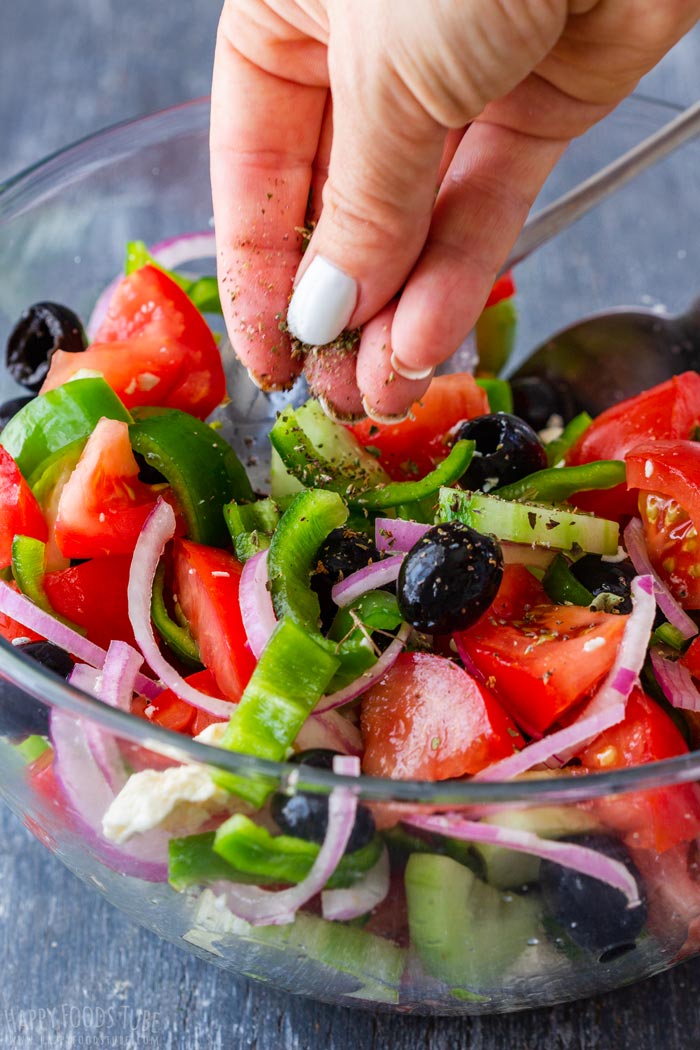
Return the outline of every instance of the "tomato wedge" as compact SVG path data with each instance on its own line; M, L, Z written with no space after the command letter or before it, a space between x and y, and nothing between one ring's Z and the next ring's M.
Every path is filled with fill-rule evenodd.
M496 615L490 610L471 628L455 636L470 660L516 723L529 733L541 735L592 691L613 664L625 625L627 616L592 611L584 607L548 604L535 605L519 619Z
M54 531L55 541L62 554L71 558L88 558L106 555L132 552L141 529L157 498L153 490L138 480L139 468L131 449L127 424L121 421L102 418L89 438L73 472L64 485L59 499Z
M128 408L144 405L169 406L205 418L225 397L225 378L219 352L208 324L181 288L167 275L149 264L126 277L119 283L109 304L106 316L87 350L79 354L58 351L54 353L42 393L68 381L78 370L89 369L100 372Z
M680 785L675 787L628 793L599 799L595 802L596 811L603 822L624 835L629 844L638 848L663 852L682 842L692 841L700 832L700 789L695 785ZM688 748L680 732L668 714L639 688L635 687L628 699L624 721L600 734L579 756L582 765L585 769L596 772L635 766L688 753Z
M235 702L239 700L255 666L256 661L248 645L239 605L239 591L242 566L229 552L180 539L175 541L173 549L174 573L174 593L199 647L202 661L212 672L221 696Z
M4 447L0 446L0 569L7 568L12 562L12 545L15 535L26 535L44 541L48 538L48 530L39 505L29 486L22 476L14 459Z
M144 717L166 728L193 736L198 735L207 726L221 720L196 708L184 701L171 690L165 690L149 703L144 712ZM186 682L201 692L214 696L219 696L220 692L212 672L206 668L186 677Z
M68 568L47 573L44 578L44 586L50 604L54 611L86 630L89 640L106 649L112 640L122 640L136 647L128 612L127 588L131 562L130 555L119 554L94 558Z
M398 480L421 477L430 472L449 453L449 446L442 440L449 430L462 420L469 419L489 412L487 396L471 375L465 373L436 377L423 397L412 406L409 418L396 424L378 424L366 419L354 425L351 430L363 446L378 450L380 462L391 477Z
M689 371L674 377L634 397L618 403L599 415L570 450L566 458L567 465L577 465L603 459L626 459L628 452L641 442L691 438L700 424L700 374ZM620 486L610 490L578 494L571 499L578 507L614 520L636 512L636 494ZM637 487L628 474L628 489Z
M366 774L402 779L415 778L438 780L474 774L496 760L511 754L524 743L519 731L494 697L453 661L433 653L402 653L387 674L365 694L361 707L361 725L364 747L362 767Z

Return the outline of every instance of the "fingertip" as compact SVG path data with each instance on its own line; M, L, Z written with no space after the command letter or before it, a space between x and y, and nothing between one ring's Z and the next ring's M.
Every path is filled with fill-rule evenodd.
M304 363L304 374L313 395L317 397L327 415L338 422L352 422L364 417L364 411L356 379L357 349L331 349L321 348L309 351Z
M396 371L392 364L392 347L390 337L397 304L393 302L368 323L363 330L357 362L357 384L363 396L363 407L368 416L378 422L397 422L405 417L411 406L426 392L432 377L432 368L419 379L406 378Z

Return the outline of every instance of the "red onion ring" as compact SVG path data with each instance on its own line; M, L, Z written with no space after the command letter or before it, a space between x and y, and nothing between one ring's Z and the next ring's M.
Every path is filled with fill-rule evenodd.
M263 550L251 557L244 565L240 581L239 602L243 623L253 655L258 659L266 645L278 622L275 615L268 586L269 579L267 563L268 550Z
M5 582L0 579L0 611L86 663L100 669L104 666L106 651L37 606L25 596L14 590ZM136 680L137 691L149 699L154 699L162 692L162 688L155 682L142 674L138 674Z
M383 677L396 661L406 644L413 630L409 624L404 623L393 640L374 665L352 682L341 689L320 699L313 711L315 716L345 705L364 693Z
M210 696L194 688L164 658L158 646L153 630L150 611L153 583L157 567L167 542L173 537L175 530L175 516L173 508L165 501L160 498L146 520L138 539L132 559L127 590L129 617L136 641L147 662L163 683L185 702L222 720L228 720L235 705L228 701Z
M626 527L623 534L624 541L627 552L637 573L650 575L653 579L656 602L670 624L678 630L684 639L688 639L698 634L698 627L676 600L670 590L652 566L646 547L643 526L639 519L633 517Z
M329 710L322 713L312 712L312 716L305 721L295 740L295 746L300 750L319 748L338 751L351 756L362 756L362 740L359 730L346 717L335 711Z
M694 685L690 671L680 661L669 659L652 647L651 654L652 665L659 685L669 703L676 708L700 713L700 693Z
M126 642L115 640L110 643L102 670L99 696L102 701L121 710L129 712L131 709L138 671L143 661L142 655Z
M388 852L385 845L377 862L360 880L351 887L331 890L323 890L321 894L322 914L325 919L331 921L348 921L369 913L385 899L389 891L390 883L390 869Z
M565 728L527 745L520 751L493 764L475 775L474 780L490 781L511 779L538 765L556 759L561 766L574 754L603 731L620 722L624 718L626 702L643 665L655 614L655 602L653 596L653 582L650 576L638 576L632 582L633 611L628 618L615 661L603 683L577 720Z
M563 866L597 879L621 891L627 898L629 909L640 904L638 885L634 877L625 865L591 848L572 843L544 839L532 832L462 819L458 814L447 814L442 816L417 816L404 819L404 823L425 831L445 835L469 842L483 842L530 854L558 863Z
M350 604L356 599L369 591L378 589L396 580L405 554L398 554L371 564L347 577L333 586L331 593L332 600L341 608Z
M413 520L384 518L377 518L375 522L375 545L380 552L408 552L415 544L432 526L422 524Z
M214 893L225 898L226 905L233 914L254 926L283 925L293 922L296 912L313 897L323 889L343 855L354 825L357 807L356 793L352 788L343 786L332 789L328 803L328 825L323 844L306 878L293 887L279 891L270 891L251 885L222 882L213 884L211 888ZM340 756L333 763L334 772L340 775L359 775L359 759Z

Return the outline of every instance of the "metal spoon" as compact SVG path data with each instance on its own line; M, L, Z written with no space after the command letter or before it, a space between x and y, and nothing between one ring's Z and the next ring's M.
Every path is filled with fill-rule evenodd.
M675 317L656 310L620 308L584 319L557 333L534 351L514 369L504 368L505 377L540 376L567 388L570 398L577 407L594 415L625 397L631 396L684 370L700 368L700 303L700 299L683 314ZM526 224L505 266L514 265L586 213L597 204L636 175L700 132L700 105L699 101L626 154L539 213Z

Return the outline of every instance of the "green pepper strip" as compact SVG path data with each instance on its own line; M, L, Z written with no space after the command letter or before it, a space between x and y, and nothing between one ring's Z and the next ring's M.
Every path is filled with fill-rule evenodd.
M234 501L224 506L224 516L238 560L244 563L256 553L269 547L271 538L280 520L280 510L276 502L269 497L247 504L238 503Z
M593 421L591 417L587 412L582 412L567 423L561 435L546 445L546 450L549 466L553 467L563 459L566 454Z
M273 881L263 876L252 876L235 868L214 850L215 832L211 831L169 840L168 847L168 879L173 888L180 891L191 886L223 880L233 882L264 885Z
M340 473L317 450L298 421L292 408L288 408L278 417L270 434L271 443L283 462L285 469L307 489L320 489L346 496L356 486L364 481L366 476L364 471L358 471L358 475L354 477L346 473Z
M205 423L182 411L170 408L143 408L134 411L135 421L128 431L132 447L163 475L171 486L187 523L187 536L194 541L213 546L228 547L230 539L222 511L222 506L232 500L252 500L254 495L244 469L234 451L224 438Z
M32 537L15 535L12 545L12 573L20 591L40 608L82 635L86 635L86 630L56 612L51 605L44 587L46 544Z
M14 458L23 476L28 479L48 457L75 441L88 438L101 417L131 422L132 418L120 400L101 376L88 377L74 380L38 396L24 406L4 427L0 442Z
M233 867L250 875L261 876L275 882L298 883L307 876L320 850L320 845L300 838L286 835L273 836L266 828L257 825L246 816L237 813L219 827L215 834L213 849ZM334 873L327 883L327 888L346 887L359 880L378 860L382 849L382 839L375 835L371 842L357 850L342 857Z
M127 250L125 268L126 276L146 265L151 265L159 269L173 280L188 296L200 312L222 314L217 278L213 276L205 276L197 278L188 278L164 267L150 254L144 241L127 242Z
M236 751L278 761L283 759L309 714L327 688L339 666L340 660L321 645L291 618L285 618L279 623L262 653L240 701L234 710L220 746ZM269 778L240 776L216 769L212 775L219 785L260 807L275 785Z
M683 634L675 627L671 623L665 622L660 625L655 630L652 635L651 643L656 642L667 645L679 652L682 651L685 641Z
M475 325L474 333L479 362L479 367L481 371L497 374L502 370L513 352L517 328L517 310L513 297L509 297L483 310Z
M566 559L563 555L557 554L548 567L542 580L543 585L549 597L557 604L571 604L579 606L590 606L593 602L595 596L574 576Z
M473 456L475 445L474 441L462 440L455 443L448 456L436 468L419 481L392 482L377 487L372 491L347 496L349 502L353 505L361 506L369 511L382 510L387 507L394 507L419 501L433 495L442 487L453 485L464 474Z
M314 558L320 546L331 532L345 523L348 512L343 500L337 493L316 489L307 489L298 494L283 515L272 537L268 555L268 569L273 607L278 618L289 617L310 633L318 634L320 611L319 600L310 585L310 575Z
M513 398L510 383L505 379L480 377L476 379L477 385L483 389L488 397L490 413L502 412L509 413L513 413Z
M189 629L175 622L170 616L165 603L164 594L165 567L162 560L158 566L154 579L151 600L151 618L158 633L170 650L189 666L200 670L203 666L197 644Z
M609 489L626 482L625 462L614 460L601 460L573 467L549 468L536 472L508 485L496 489L492 494L507 500L527 501L547 503L559 503L565 501L578 492L592 490Z

